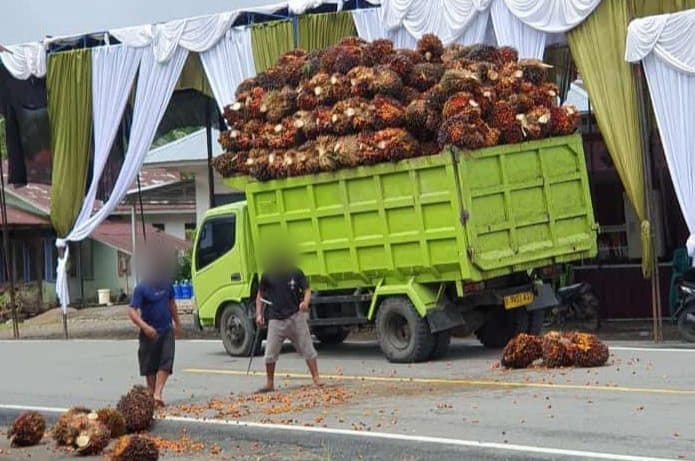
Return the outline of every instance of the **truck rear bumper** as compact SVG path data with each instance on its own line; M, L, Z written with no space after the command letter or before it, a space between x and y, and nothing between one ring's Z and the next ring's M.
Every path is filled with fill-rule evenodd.
M554 307L559 305L559 301L552 286L550 284L544 283L536 288L534 302L525 307L529 311L534 311Z

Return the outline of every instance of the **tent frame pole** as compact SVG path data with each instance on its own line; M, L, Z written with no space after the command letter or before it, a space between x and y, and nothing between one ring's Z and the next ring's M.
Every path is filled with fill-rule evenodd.
M9 287L11 313L12 317L13 339L19 339L20 335L19 330L19 322L16 301L14 262L13 254L11 251L9 225L7 216L6 197L5 190L4 169L3 162L0 160L0 215L2 228L3 248L4 249L3 268L7 276Z

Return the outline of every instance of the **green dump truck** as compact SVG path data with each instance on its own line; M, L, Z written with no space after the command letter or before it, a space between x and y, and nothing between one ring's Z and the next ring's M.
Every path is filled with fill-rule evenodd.
M252 353L254 333L254 301L262 266L261 245L283 232L296 246L300 266L309 278L314 293L310 315L311 329L319 341L336 344L344 340L352 327L374 324L382 351L391 362L416 362L444 356L452 336L475 334L486 347L500 347L519 332L539 333L544 309L558 304L550 281L561 264L595 256L597 226L594 220L581 137L575 135L465 152L447 148L437 155L325 173L257 182L228 179L230 185L244 188L247 201L210 209L199 228L193 255L193 278L197 308L195 319L200 327L217 327L228 354L240 356Z

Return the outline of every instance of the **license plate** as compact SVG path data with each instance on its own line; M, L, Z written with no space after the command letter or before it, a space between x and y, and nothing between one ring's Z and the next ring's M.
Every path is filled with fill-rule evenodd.
M512 309L530 304L534 301L534 294L531 292L524 292L516 294L507 296L506 295L503 299L505 309Z

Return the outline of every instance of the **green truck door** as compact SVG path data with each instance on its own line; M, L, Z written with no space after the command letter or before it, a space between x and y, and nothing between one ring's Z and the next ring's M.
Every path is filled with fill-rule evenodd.
M230 300L229 295L237 301L246 286L245 275L242 270L240 246L238 241L240 236L237 230L237 214L231 213L220 216L214 216L205 220L199 234L194 255L194 260L196 283L195 288L196 305L201 306L212 306L216 309L222 302Z
M472 263L483 273L509 267L521 270L542 264L558 263L577 258L577 253L584 253L591 258L596 248L595 227L583 150L580 136L569 136L523 144L458 153L457 159L464 206L467 217L466 232L469 246L467 250Z

